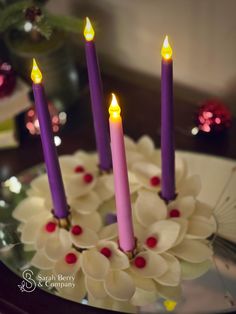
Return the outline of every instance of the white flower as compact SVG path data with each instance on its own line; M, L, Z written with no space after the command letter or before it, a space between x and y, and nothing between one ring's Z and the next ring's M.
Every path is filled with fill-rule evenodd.
M71 247L71 243L68 231L63 229L59 228L57 220L55 219L49 211L44 210L39 214L34 215L26 222L22 228L21 235L21 240L24 244L31 245L37 250L43 250L46 256L53 260L57 260L65 251Z
M86 291L83 272L81 270L81 253L72 248L71 248L64 252L64 253L60 258L56 260L52 260L44 254L43 250L38 250L35 254L31 262L31 264L41 270L45 270L48 277L52 274L55 275L57 279L54 281L60 281L60 278L64 276L74 276L73 284L75 284L75 287L60 287L56 286L59 295L63 297L74 301L79 302L86 296Z
M156 150L153 142L151 138L145 135L140 138L136 144L133 140L126 136L125 139L125 144L126 148L128 169L132 172L137 182L135 183L137 184L139 183L141 187L144 187L151 190L160 191L161 185L161 161L160 150ZM184 160L176 154L175 162L176 174L176 183L178 184L182 181L185 176L186 168Z
M117 234L116 227L112 225L102 228L102 221L100 215L96 212L89 214L76 213L72 208L71 213L71 227L69 231L61 228L60 229L58 220L54 218L51 212L46 208L45 208L43 199L36 197L28 197L19 204L14 211L13 216L22 222L21 229L21 240L24 244L31 245L37 250L43 250L47 257L53 260L57 260L68 249L74 244L76 246L80 248L86 248L93 247L99 239L98 232L99 232L106 237L116 237Z
M97 175L86 172L84 173L80 173L72 174L68 177L64 177L64 184L67 201L73 209L79 213L85 214L89 214L95 212L99 207L104 199L111 197L112 192L106 188L106 184L104 182L106 178L95 176ZM28 195L32 197L42 198L44 201L44 206L51 210L53 206L47 175L43 174L38 177L31 182L30 188L27 192ZM68 162L67 158L64 159Z
M164 201L160 198L158 194L147 190L140 190L136 201L134 205L134 214L136 223L135 230L139 229L139 234L143 237L142 241L147 249L161 253L164 252L170 253L180 259L183 260L194 263L200 263L211 258L212 249L203 241L214 232L211 222L208 218L211 214L211 210L206 205L196 201L196 199L191 196L185 196L178 198L174 201L166 205ZM150 243L148 246L148 238Z
M82 254L82 269L85 275L85 281L88 292L93 298L98 299L103 299L109 296L116 300L121 301L127 301L131 298L135 291L135 286L132 277L125 271L129 266L129 261L126 255L120 250L115 242L102 240L98 242L96 247L88 251L84 251Z

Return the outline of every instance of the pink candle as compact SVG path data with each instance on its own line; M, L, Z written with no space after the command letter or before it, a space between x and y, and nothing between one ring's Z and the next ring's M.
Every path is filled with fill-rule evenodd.
M114 179L115 191L115 195L117 215L119 242L120 248L125 252L132 251L135 247L135 241L132 220L132 214L130 196L126 158L125 152L122 119L120 115L120 111L121 111L114 94L112 94L112 100L109 109L110 116L109 121L110 129L111 145Z

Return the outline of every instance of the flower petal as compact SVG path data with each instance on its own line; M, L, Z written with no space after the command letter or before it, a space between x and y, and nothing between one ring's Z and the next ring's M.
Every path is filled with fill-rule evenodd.
M85 282L86 288L89 294L91 294L92 297L96 299L103 299L108 296L104 288L104 284L103 281L100 281L92 279L91 277L85 276Z
M161 176L161 169L154 164L145 161L141 161L133 164L132 168L131 166L131 171L135 174L136 178L137 181L144 186L149 189L155 190L156 191L160 190L160 184L157 186L153 187L150 183L150 179L155 176L156 176L160 178Z
M130 301L131 303L132 304L136 306L142 306L149 305L157 301L158 297L157 289L155 288L151 291L141 290L143 289L138 288L137 287L133 296Z
M156 290L156 288L155 284L153 280L149 278L144 278L144 277L139 275L136 273L129 270L127 270L127 274L128 272L132 277L134 281L136 288L138 288L143 291L151 292Z
M140 184L135 175L135 174L130 171L128 171L128 177L130 190L130 194L132 194L139 189L141 185ZM114 194L114 177L113 175L109 175L111 176L107 177L106 182L105 180L106 189L111 191L110 192L111 196L115 195Z
M56 236L48 238L47 242L46 242L44 250L45 250L45 255L49 258L56 261L65 255L66 252L70 249L71 245L72 244L70 239L69 232L63 229L60 229L58 234Z
M117 237L118 235L118 227L117 223L113 223L113 224L108 225L104 227L103 227L99 233L99 237L102 241L102 239L107 240L111 240Z
M206 244L202 242L196 240L184 239L179 245L175 247L170 250L170 253L173 254L178 257L189 262L196 263L200 263L208 259L210 259L213 253L212 249Z
M177 153L176 152L175 159L175 175L176 183L177 187L181 185L183 181L186 177L187 171L187 164L185 159Z
M96 232L98 232L100 229L102 225L102 221L101 217L98 212L94 212L94 213L83 215L85 214L74 213L72 216L72 225L80 225Z
M50 219L44 220L39 231L35 240L35 246L37 250L39 250L44 249L47 242L50 238L58 239L59 228L58 225L57 220L53 217L51 215ZM46 228L47 223L48 223L51 222L55 224L55 230L52 232L47 232Z
M210 218L211 218L213 211L213 207L208 204L205 203L198 200L196 200L196 206L195 210L194 215L198 216L202 216L209 219Z
M192 175L184 180L182 184L180 185L178 193L178 197L182 197L190 195L195 197L200 193L201 189L201 183L200 176L196 175Z
M154 151L155 147L153 142L151 138L149 136L145 135L142 135L137 142L137 147L138 151L142 153L144 155L148 157L149 156L151 156Z
M31 244L35 243L38 234L43 224L46 223L47 219L51 217L51 213L49 212L44 211L40 213L36 215L35 215L23 226L21 236L21 241L26 244Z
M146 248L156 252L159 253L166 251L172 247L176 241L177 238L179 234L180 229L180 225L177 223L173 221L169 220L163 220L153 223L147 230L146 236L145 240L152 236L156 238L157 240L157 245L151 248L145 243L143 244Z
M156 193L146 190L143 189L138 192L138 196L134 207L135 215L137 219L137 220L142 226L146 227L158 220L160 220L165 219L167 215L167 211L165 203L160 198Z
M51 195L49 187L48 178L47 174L46 173L37 177L31 181L31 187L37 194L37 196L44 198L50 198Z
M109 268L110 265L108 260L105 256L93 249L90 250L84 251L82 253L81 266L84 273L86 275L90 277L95 280L103 280L106 276L108 274Z
M69 202L72 208L79 213L85 214L89 214L97 210L100 204L101 204L101 200L98 195L98 194L93 191L89 191L88 193L82 196L75 198L70 199Z
M156 286L157 286L157 290L160 295L161 296L166 299L169 299L175 301L179 301L181 299L182 295L182 291L181 286L171 287L173 286L167 286L161 285L157 283Z
M168 265L168 271L166 272L161 276L155 279L158 282L163 285L170 286L178 286L180 283L181 269L179 261L172 255L167 253L163 253L162 256L164 258Z
M110 241L103 240L98 242L97 247L98 251L100 251L103 247L107 248L111 251L111 255L109 258L110 266L112 270L118 270L127 269L129 266L129 260L127 256L122 251L118 249L118 247L117 243Z
M130 194L132 194L139 190L141 188L141 184L138 181L134 173L130 171L128 171L128 177L130 190Z
M22 222L27 222L31 217L40 213L45 210L44 205L44 199L40 197L32 196L33 197L28 197L21 201L16 207L13 212L13 217L18 220Z
M180 212L180 217L185 218L186 218L190 217L193 213L195 209L195 205L196 203L195 199L191 196L188 196L184 197L176 197L178 198L174 201L168 204L168 209L169 213L172 209L178 209Z
M83 166L85 166L86 170L94 172L98 172L98 163L99 165L98 155L95 151L95 153L89 153L85 151L81 150L78 150L78 151L74 153L74 155Z
M108 200L103 202L99 208L98 211L101 215L103 219L103 221L106 221L106 216L109 214L116 214L116 209L115 200L113 196L112 198Z
M38 269L45 270L52 269L54 267L55 263L55 262L47 258L43 251L37 251L33 257L31 261L31 265L37 267Z
M77 272L74 278L74 282L72 279L71 282L71 286L65 287L59 288L61 287L57 287L60 297L61 296L64 298L68 299L75 302L79 302L85 297L86 293L86 289L84 280L84 276L82 272L80 271L78 272ZM74 284L75 286L72 285Z
M114 194L113 179L113 174L109 174L105 175L98 177L96 185L94 189L94 190L97 194L101 200L101 201L105 201L110 199ZM110 184L111 183L113 184Z
M79 161L75 156L69 155L63 155L59 157L59 160L60 166L62 173L63 177L65 177L70 176L74 174L74 170L78 165L78 164L82 166Z
M158 277L162 275L166 272L168 268L167 263L164 258L157 254L153 252L149 251L144 251L136 255L135 259L138 257L142 257L146 261L146 265L142 268L140 268L136 267L134 263L131 266L131 270L136 274L145 278L154 278Z
M144 160L144 156L139 152L135 151L126 151L126 157L128 168L129 169L131 169L133 164Z
M129 274L124 271L110 271L108 275L106 277L104 283L104 287L108 295L117 300L122 301L127 301L134 295L135 291L135 287L134 282L132 278Z
M96 179L94 178L92 182L88 183L84 182L84 174L78 174L71 177L70 178L70 179L65 182L65 186L66 194L68 197L68 199L77 198L81 197L85 195L91 191L94 187L96 183Z
M183 240L186 234L188 226L188 221L187 219L179 218L171 218L171 221L174 221L180 225L180 231L178 235L177 239L174 245L176 246L176 245L180 244Z
M189 223L186 237L192 239L204 239L208 237L214 233L215 229L214 227L215 227L211 220L204 218L206 217L198 216L193 216L189 221Z
M53 270L54 274L58 275L62 274L63 275L73 275L80 269L81 261L81 254L77 251L74 249L72 248L69 250L57 261ZM71 254L70 253L74 254L77 258L76 262L74 263L69 264L67 263L65 258L67 254Z
M211 266L212 268L212 261L210 260L205 260L204 262L198 263L190 263L186 261L182 260L180 263L181 269L181 278L184 280L192 280L197 278L201 276L208 271Z
M126 135L124 135L124 139L125 147L127 151L133 150L134 152L137 148L136 147L136 144L132 138Z
M88 228L84 227L82 227L82 233L78 235L74 235L71 231L70 234L70 238L72 242L76 247L81 248L90 248L94 247L99 239L97 233L94 231Z

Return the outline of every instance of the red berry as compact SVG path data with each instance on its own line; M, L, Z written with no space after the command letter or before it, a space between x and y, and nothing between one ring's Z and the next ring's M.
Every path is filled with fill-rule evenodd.
M79 173L81 173L85 171L84 167L80 165L79 165L74 168L74 172Z
M156 237L152 236L148 237L146 240L146 244L149 248L153 248L157 245L158 241Z
M144 257L140 256L139 256L135 258L134 263L137 268L144 268L146 265L146 261Z
M57 224L54 222L48 222L45 226L45 230L50 233L54 232L56 230Z
M171 211L170 209L169 216L169 217L174 218L180 217L180 211L177 209L172 209Z
M69 253L65 256L65 260L67 264L73 264L77 262L77 256L73 253Z
M85 183L91 183L93 180L93 175L89 174L91 173L86 173L83 178Z
M71 232L73 235L78 235L82 234L83 230L81 226L77 225L76 225L72 227Z
M111 250L109 248L105 247L103 247L100 251L100 253L104 255L105 257L110 258L112 254Z
M160 181L161 181L159 177L158 176L154 176L150 178L150 183L152 186L156 186L160 185Z

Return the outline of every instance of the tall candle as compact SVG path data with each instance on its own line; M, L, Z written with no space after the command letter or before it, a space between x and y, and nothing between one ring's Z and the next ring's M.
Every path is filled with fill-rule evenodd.
M175 198L175 161L174 138L174 119L173 96L173 71L172 50L170 44L169 46L168 37L166 36L163 44L161 53L162 55L161 83L161 146L162 168L162 181L161 185L162 189L161 193L163 198L168 202Z
M57 154L53 136L51 121L46 98L42 81L42 75L36 63L35 59L33 59L33 66L31 76L33 83L33 90L36 110L37 112L40 128L40 132L42 145L46 167L53 205L54 215L58 218L65 218L69 215L68 208L64 188L62 177Z
M109 109L110 116L109 120L111 141L111 147L114 177L115 193L117 216L118 227L119 243L121 249L126 252L134 250L135 245L135 241L132 220L132 216L130 194L129 188L127 167L125 151L124 142L122 119L120 115L121 110L117 102L117 100L114 94L112 94L112 100Z
M99 157L99 165L100 169L106 171L112 169L112 164L110 146L110 141L107 120L105 116L106 110L105 112L103 94L101 77L94 39L94 35L95 33L90 22L88 18L86 18L86 25L84 30L85 42L85 48L87 65L89 82L91 102L92 106L93 119L97 150Z

